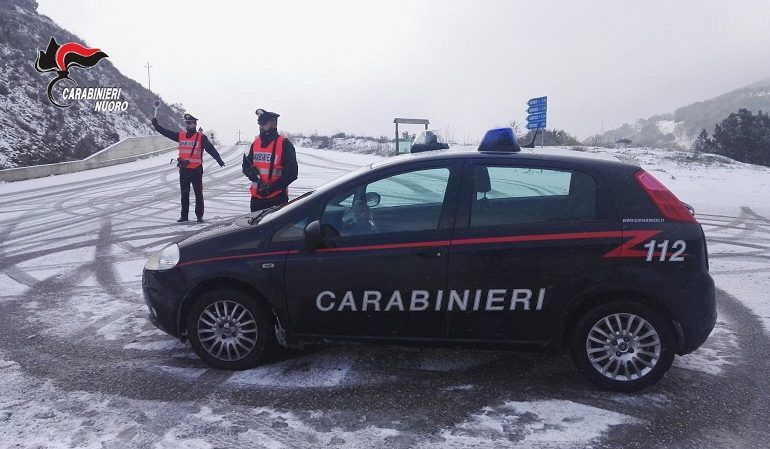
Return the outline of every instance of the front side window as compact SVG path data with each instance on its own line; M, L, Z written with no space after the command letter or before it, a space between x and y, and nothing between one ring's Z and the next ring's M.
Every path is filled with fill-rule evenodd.
M442 209L450 174L449 168L433 168L402 173L390 176L365 184L359 185L335 196L325 205L321 220L322 227L326 236L348 236L370 234L432 230L438 229Z
M471 227L554 222L570 222L596 219L596 183L590 175L581 172L546 168L487 166L477 166L474 173L474 196L471 211Z
M272 240L275 242L296 241L302 240L304 237L304 230L308 221L308 217L303 217L300 219L291 221L280 228L274 235Z

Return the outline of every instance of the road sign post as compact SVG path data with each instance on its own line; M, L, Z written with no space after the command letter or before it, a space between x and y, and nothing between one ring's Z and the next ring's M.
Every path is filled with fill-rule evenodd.
M543 129L546 127L546 122L547 121L544 120L540 121L536 121L527 123L526 127L528 130L532 130Z
M538 132L541 129L545 129L547 124L547 96L531 98L527 103L527 123L526 128L529 130L535 130L535 139ZM541 147L544 147L544 135L541 139Z
M542 96L544 97L538 97L528 100L528 106L546 106L547 104L547 96Z

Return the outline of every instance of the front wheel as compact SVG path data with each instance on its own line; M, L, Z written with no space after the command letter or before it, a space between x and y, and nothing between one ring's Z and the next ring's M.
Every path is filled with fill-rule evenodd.
M239 370L253 367L258 364L267 346L269 323L262 309L253 298L236 289L220 289L203 294L193 305L186 319L188 334L192 347L200 358L212 366L220 369Z
M627 392L640 390L659 381L670 368L673 362L675 338L670 321L645 305L630 301L617 301L601 305L591 310L580 319L571 340L571 353L578 370L594 383L605 389Z

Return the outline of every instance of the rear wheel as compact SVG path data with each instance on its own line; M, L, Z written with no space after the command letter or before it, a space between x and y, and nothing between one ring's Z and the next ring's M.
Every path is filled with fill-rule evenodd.
M603 388L618 391L637 391L657 382L665 375L673 363L675 338L671 322L647 306L636 302L628 301L617 301L601 305L591 310L580 319L572 336L571 349L573 359L579 371L594 383Z
M204 294L193 304L186 320L188 335L193 348L200 358L215 368L237 370L254 367L258 364L266 348L271 327L262 309L253 298L237 289L218 289Z

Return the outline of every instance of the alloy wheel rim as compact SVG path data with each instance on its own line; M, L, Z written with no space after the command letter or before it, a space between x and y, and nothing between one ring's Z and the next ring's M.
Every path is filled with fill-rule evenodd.
M258 336L258 330L256 321L250 311L240 303L229 300L219 300L206 307L199 316L197 327L198 340L206 352L217 359L225 361L234 361L242 359L252 352L256 345Z
M598 320L589 331L586 341L586 353L593 368L603 376L616 381L631 381L641 379L654 369L660 360L662 348L660 336L652 325L640 316L628 313L615 313Z

